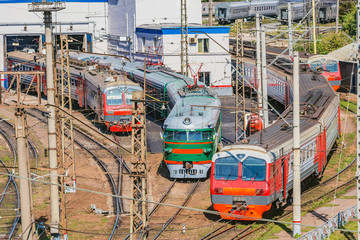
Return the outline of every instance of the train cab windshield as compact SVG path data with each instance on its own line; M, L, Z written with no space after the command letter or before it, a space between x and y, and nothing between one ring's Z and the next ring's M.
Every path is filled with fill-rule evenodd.
M328 61L325 62L325 67L326 71L331 72L338 72L338 65L336 61L332 60Z
M239 161L235 158L231 156L226 157L220 158L215 161L215 179L220 180L236 180L238 179Z
M111 89L113 90L108 90L106 93L106 101L107 105L123 105L123 95L120 89Z
M173 140L176 141L207 141L212 140L212 131L165 131L164 134L164 140L169 141Z
M320 61L315 61L310 63L310 68L316 71L318 71L318 70L323 68L323 63Z
M242 163L242 180L245 181L263 181L265 180L266 170L266 164L265 160L249 156Z

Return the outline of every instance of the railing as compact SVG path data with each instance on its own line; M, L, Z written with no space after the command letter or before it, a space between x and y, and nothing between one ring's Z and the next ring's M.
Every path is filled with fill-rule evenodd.
M335 230L335 228L340 228L348 223L350 219L354 219L357 218L357 205L354 205L354 206L343 211L339 213L330 219L321 226L311 231L296 239L299 240L318 240L327 239Z

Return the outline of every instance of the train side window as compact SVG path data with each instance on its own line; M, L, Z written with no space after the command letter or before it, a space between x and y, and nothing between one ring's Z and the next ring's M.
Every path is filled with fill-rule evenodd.
M73 79L71 79L71 85L73 86L77 85L75 83L75 80Z
M164 134L164 140L173 140L173 138L174 132L172 131L165 131Z
M202 135L203 140L211 140L211 135L212 137L211 131L204 131L203 130Z

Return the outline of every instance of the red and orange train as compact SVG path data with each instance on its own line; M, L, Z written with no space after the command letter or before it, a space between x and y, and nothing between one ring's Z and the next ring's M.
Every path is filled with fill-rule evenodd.
M277 121L265 129L250 136L244 144L225 147L214 155L212 159L211 180L211 185L210 189L213 208L221 213L221 217L226 219L255 220L263 217L264 213L270 210L272 205L278 206L287 202L292 197L293 181L293 134L291 125L293 120L292 111L292 105L282 113L282 119ZM340 113L338 96L323 76L316 74L300 74L300 87L301 104L300 108L301 152L301 181L312 175L321 175L327 163L327 156L340 133Z
M85 61L76 60L73 64L70 69L71 74L70 78L71 84L72 98L77 102L80 107L89 108L93 110L98 117L99 122L103 122L111 132L127 132L131 131L131 101L133 91L141 91L142 89L138 84L131 81L121 74L112 71L110 64L102 65L96 64L96 59L89 59L90 65ZM8 58L7 69L10 71L25 71L40 70L45 71L45 58L37 53L29 53L20 51L8 52ZM36 81L32 84L40 84L41 91L46 95L46 78ZM30 84L32 80L25 77L21 80L24 85Z

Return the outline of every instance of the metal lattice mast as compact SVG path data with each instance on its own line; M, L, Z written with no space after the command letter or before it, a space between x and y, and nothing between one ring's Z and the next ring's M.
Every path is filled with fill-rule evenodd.
M59 205L59 194L57 185L58 183L58 176L57 172L58 168L57 159L56 132L55 93L55 88L53 64L53 52L52 29L52 12L65 9L65 2L57 0L52 1L43 0L39 1L34 0L29 6L29 12L44 12L45 34L46 58L46 80L47 84L46 89L49 116L48 117L48 140L49 144L48 148L49 152L50 181L51 182L50 189L51 220L50 224L51 226L50 230L52 235L57 235L59 231L60 212Z
M181 61L181 74L184 75L189 76L188 67L189 62L188 59L188 31L187 12L187 5L186 1L188 0L181 0L181 51L180 55Z
M60 93L58 94L59 100L59 106L62 111L58 113L59 118L58 125L60 141L59 142L61 147L59 157L60 155L59 164L63 172L61 179L61 183L64 185L71 184L74 186L66 189L62 188L61 193L61 218L60 224L63 228L67 228L66 215L66 199L65 192L74 192L75 180L75 146L73 130L73 121L71 117L72 113L72 105L70 71L68 43L68 37L62 34L60 37L60 74L60 80L58 84Z
M358 95L357 100L357 170L356 174L357 182L357 219L360 219L360 99L359 95L360 91L360 43L360 0L358 0L357 9L357 38L358 50L357 61L358 59L357 66L357 91ZM358 239L360 239L360 221L358 221Z
M239 143L241 139L246 137L245 132L246 127L245 124L245 95L244 74L243 53L242 23L243 22L236 21L236 68L235 97L235 106L236 110L235 119L235 143ZM239 83L240 79L242 80L242 84ZM241 72L239 70L241 66Z
M130 174L132 189L132 197L133 199L130 206L130 239L146 239L148 232L148 209L146 199L147 201L147 178L146 155L145 121L145 111L144 94L141 90L133 93L132 114L132 121L131 128L132 126L131 163L131 176Z

